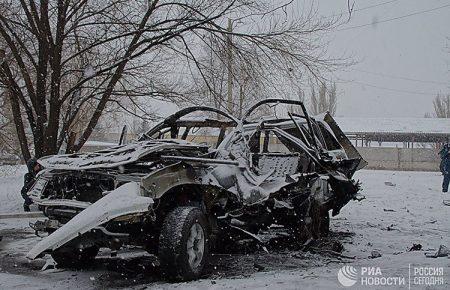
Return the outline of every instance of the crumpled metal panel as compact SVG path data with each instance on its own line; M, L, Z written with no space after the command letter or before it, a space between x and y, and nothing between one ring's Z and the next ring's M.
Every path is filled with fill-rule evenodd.
M298 170L297 170L299 162L299 157L290 155L268 155L264 154L260 155L258 165L260 173L264 174L266 173L273 172L270 177L284 177L287 175L295 174Z
M46 169L57 169L78 170L82 170L98 168L111 168L135 162L141 158L153 152L166 149L188 149L189 147L196 148L204 148L206 151L208 147L182 140L161 140L141 141L98 151L91 153L58 155L41 158L38 162Z

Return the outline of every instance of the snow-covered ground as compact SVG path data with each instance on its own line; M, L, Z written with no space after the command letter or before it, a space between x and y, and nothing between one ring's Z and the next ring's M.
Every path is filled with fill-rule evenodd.
M20 191L23 185L24 175L26 173L27 169L25 165L21 166L15 166L5 165L0 167L0 214L3 213L14 212L18 211L23 210L23 200L20 194Z
M341 214L332 219L332 229L344 245L345 249L342 257L292 251L286 251L278 253L257 253L249 255L231 255L214 264L212 273L198 281L182 283L166 283L158 274L152 275L152 269L130 274L151 258L143 252L132 251L119 258L110 258L104 253L91 268L80 271L68 270L39 270L45 261L39 260L28 262L25 257L26 252L39 240L28 227L28 223L34 219L0 219L0 235L4 236L0 244L0 289L9 289L19 287L23 289L110 288L121 287L141 289L149 288L164 289L245 289L264 288L295 289L329 289L344 288L337 279L337 272L345 265L351 266L358 271L356 284L348 289L365 289L369 287L360 284L362 279L397 277L404 278L405 286L370 286L371 289L401 288L406 289L425 289L425 285L414 285L420 281L416 272L425 270L419 267L431 267L443 275L432 276L443 281L444 285L434 285L426 289L449 289L450 269L450 261L448 257L426 258L424 253L436 251L441 244L450 247L450 207L442 205L443 196L440 192L442 177L438 172L401 172L362 170L354 176L361 181L366 199L360 202L353 201L343 208ZM22 200L19 192L22 184L24 168L0 167L0 213L14 212L22 209ZM374 275L370 276L360 274L364 267L371 267ZM415 244L420 244L423 249L419 251L408 251ZM382 257L370 258L372 251L378 251ZM260 269L252 269L257 263Z

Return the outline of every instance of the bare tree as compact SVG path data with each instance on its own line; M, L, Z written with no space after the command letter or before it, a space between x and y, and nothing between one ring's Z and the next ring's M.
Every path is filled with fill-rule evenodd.
M224 38L216 34L210 34L202 38L201 54L193 63L188 61L189 71L194 71L194 79L193 86L188 88L188 95L193 96L186 101L191 104L208 104L218 108L226 110L237 116L241 116L243 111L256 101L270 97L295 98L310 79L314 79L318 82L326 82L325 74L329 71L349 64L346 59L334 59L327 56L326 49L328 45L325 35L334 29L342 23L339 18L331 18L325 19L318 17L316 9L312 5L304 8L302 14L292 18L275 17L266 22L262 21L254 33L241 32L255 28L242 21L247 18L255 22L254 15L234 19L231 32L221 32L229 35ZM272 9L272 13L283 12L289 6L281 5ZM228 95L230 78L232 83L231 89L232 93L231 104ZM268 31L261 32L262 27Z
M334 115L336 113L337 103L337 90L335 82L328 86L324 83L321 83L318 92L316 90L314 85L311 86L310 109L313 114L318 114L326 112L330 112L331 115Z
M241 117L245 109L257 100L269 97L267 90L272 84L265 83L248 61L242 60L237 57L233 57L230 61L226 59L231 56L224 48L216 44L215 51L209 47L203 47L204 51L204 55L199 58L197 64L202 66L193 73L193 82L187 89L186 93L193 97L186 99L186 103L192 105L206 104L213 107L225 110L238 117ZM232 94L230 101L228 97L229 81L231 81Z
M0 86L0 155L8 155L16 157L20 157L20 148L16 135L14 131L14 124L9 101L7 88ZM5 58L5 51L2 49L0 49L0 65L2 64Z
M433 101L435 116L438 118L450 118L450 95L442 95L438 94Z
M0 88L0 155L6 155L13 156L18 159L20 155L20 148L16 133L14 128L14 124L11 112L9 100L7 94L5 90Z
M0 81L9 91L13 118L23 156L26 160L32 155L27 143L32 142L36 157L57 153L63 144L67 144L66 152L78 151L90 136L102 116L110 105L114 104L125 110L130 109L123 103L137 97L168 100L186 101L192 97L187 93L188 81L180 75L187 67L197 71L188 75L200 74L209 91L214 91L202 74L206 65L199 60L199 45L208 45L206 39L211 39L218 45L211 48L213 54L218 55L226 48L229 37L233 37L233 57L242 69L232 78L242 80L241 71L251 78L275 83L281 74L297 75L305 72L318 77L322 69L329 69L335 62L327 58L318 39L335 25L336 19L320 19L312 9L307 10L299 17L280 18L276 11L286 12L292 0L279 5L267 0L177 0L173 1L153 0L45 0L38 1L10 0L0 0L0 43L4 44L7 56L0 69ZM231 17L243 25L232 32L226 30L226 21ZM146 108L139 106L142 115L153 118ZM248 87L248 77L244 77L241 87ZM28 139L27 128L31 129L31 140ZM243 94L252 90L246 89Z

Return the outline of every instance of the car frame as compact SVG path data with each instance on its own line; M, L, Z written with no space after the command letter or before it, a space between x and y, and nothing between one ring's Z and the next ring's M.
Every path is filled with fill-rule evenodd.
M61 155L40 158L39 163L44 167L29 195L49 219L31 225L36 231L50 234L35 245L26 256L31 259L50 253L59 266L75 266L95 258L99 249L105 247L115 251L127 245L140 246L159 258L162 271L167 277L183 280L197 279L202 274L211 252L229 239L250 238L259 243L265 243L259 234L275 225L282 227L291 236L299 240L325 236L329 229L329 210L335 216L344 205L357 196L360 186L352 177L355 171L365 166L365 162L328 113L313 118L309 116L302 102L282 99L266 99L252 106L240 120L221 110L202 106L183 109L170 116L144 134L135 142L92 153ZM256 120L251 118L262 106L276 106L281 104L292 106L300 113L288 112L288 118L269 117ZM194 128L202 128L215 134L215 146L187 141L194 132ZM194 119L185 116L198 113Z

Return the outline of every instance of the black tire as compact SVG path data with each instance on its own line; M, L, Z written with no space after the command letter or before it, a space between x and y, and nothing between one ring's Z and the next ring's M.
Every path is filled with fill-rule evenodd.
M162 273L169 279L184 280L191 280L199 278L208 259L209 255L209 242L208 223L206 217L199 208L187 206L185 207L177 207L166 216L160 233L158 254L160 261ZM188 250L188 244L192 246Z
M52 258L57 264L57 268L78 268L91 266L93 261L99 252L99 248L95 246L85 247L87 248L64 247L54 250L51 254Z

